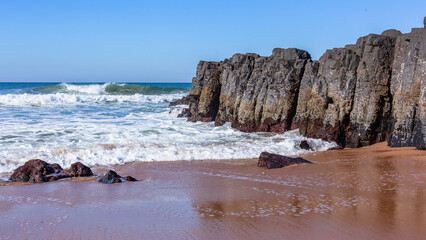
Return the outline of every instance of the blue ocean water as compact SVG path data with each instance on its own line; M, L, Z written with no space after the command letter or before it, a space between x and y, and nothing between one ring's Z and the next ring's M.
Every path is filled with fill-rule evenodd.
M222 159L256 157L263 151L292 155L303 152L297 145L303 138L295 131L282 134L260 133L243 133L233 129L227 124L216 128L213 123L193 123L177 117L184 106L169 107L169 103L188 94L191 84L187 83L0 83L0 173L10 172L29 159L38 158L67 167L78 160L90 166L117 164L136 161L163 161L205 159ZM335 144L312 139L307 139L316 151L325 150Z

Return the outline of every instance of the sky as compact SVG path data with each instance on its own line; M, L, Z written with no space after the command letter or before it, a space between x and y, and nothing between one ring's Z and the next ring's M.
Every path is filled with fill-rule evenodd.
M307 50L313 59L317 59L328 49L339 47L356 42L357 38L372 33L380 34L384 30L394 28L406 34L412 27L423 27L423 18L426 14L426 1L370 1L359 0L333 1L270 1L266 0L224 1L175 1L79 0L60 1L28 0L1 0L0 5L0 82L190 82L195 75L196 66L200 60L220 61L237 53L257 53L263 56L270 56L273 48L297 48Z

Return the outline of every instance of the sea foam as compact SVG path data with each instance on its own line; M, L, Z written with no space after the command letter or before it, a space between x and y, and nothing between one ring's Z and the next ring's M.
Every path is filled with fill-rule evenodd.
M143 95L139 94L131 95L95 95L73 94L66 93L44 94L26 94L12 94L0 95L0 105L17 106L47 106L62 105L93 104L118 103L130 102L131 103L158 103L169 102L185 95L183 93L179 93L159 95Z
M80 161L89 166L119 164L137 161L168 161L183 160L248 158L257 157L263 151L287 155L293 155L306 152L298 147L300 141L307 140L315 151L322 151L334 146L335 144L316 139L310 139L300 136L297 131L290 131L283 134L265 133L245 133L231 128L229 123L222 126L214 126L214 122L206 123L193 123L177 116L182 106L169 108L168 103L187 94L189 90L183 91L179 87L163 89L157 87L135 86L137 87L115 84L94 84L94 86L73 86L66 83L39 88L27 89L25 93L12 93L0 94L0 173L10 172L30 159L39 158L52 163L58 163L68 168L73 162ZM140 93L147 90L146 94Z

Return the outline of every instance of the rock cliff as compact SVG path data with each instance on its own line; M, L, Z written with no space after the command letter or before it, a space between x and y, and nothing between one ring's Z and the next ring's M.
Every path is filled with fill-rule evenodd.
M359 39L356 44L329 50L318 60L307 64L307 70L303 77L300 89L297 111L292 128L299 128L302 134L311 137L334 141L343 146L356 147L368 145L385 140L387 135L391 112L390 81L394 47L396 38L391 36L370 34Z
M271 56L265 57L254 54L236 54L229 59L219 62L209 62L201 61L198 65L196 75L193 79L190 94L191 101L188 116L189 121L214 121L217 126L231 121L233 127L246 132L260 131L281 132L298 128L303 135L337 142L341 146L358 147L388 140L389 146L415 146L420 149L425 149L426 129L426 28L414 28L411 33L403 34L396 30L387 30L380 35L372 34L359 38L355 44L326 51L318 61L312 61L308 52L294 48L286 49L274 49Z
M425 76L426 68L426 28L414 28L411 33L401 35L397 40L394 55L395 55L392 70L391 91L393 98L393 105L391 129L391 134L388 142L390 146L394 147L415 146L420 149L425 149L426 123L426 80Z

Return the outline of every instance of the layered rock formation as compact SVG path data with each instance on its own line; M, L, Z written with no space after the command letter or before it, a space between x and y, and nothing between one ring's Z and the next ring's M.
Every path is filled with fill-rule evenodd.
M425 149L426 123L426 80L425 76L426 68L426 28L419 28L417 29L412 29L412 32L398 37L396 44L392 71L391 90L393 98L393 108L391 129L391 135L389 139L389 145L393 147L416 146L420 149Z
M410 34L402 34L396 30L387 30L380 35L372 34L359 38L355 44L329 50L317 61L312 61L308 52L297 49L274 49L271 57L263 57L256 54L237 54L221 62L199 62L190 95L191 101L188 116L189 121L214 121L217 126L231 121L233 127L246 132L258 131L283 132L287 130L299 128L302 135L337 142L340 146L357 147L364 146L389 139L389 146L416 146L420 149L425 149L426 123L426 85L425 81L426 57L426 29L412 29Z
M297 99L300 83L306 62L310 59L310 55L305 51L297 49L274 49L272 56L264 57L254 54L238 54L222 62L199 62L196 76L193 80L193 85L190 93L197 101L190 105L190 121L215 121L217 126L228 122L232 122L232 126L244 131L268 131L281 132L290 128L291 120L296 110L294 103Z
M220 63L213 62L209 62L199 61L201 62L198 64L196 76L197 77L193 78L192 88L190 92L190 95L193 101L190 105L190 121L202 121L206 122L215 120L217 113L221 88L220 80L221 68Z
M356 147L363 146L386 140L391 111L390 81L394 47L396 38L391 36L371 34L360 38L355 45L348 45L344 48L329 49L319 60L308 63L301 85L296 115L293 124L293 128L299 128L304 135L336 142L343 146Z

